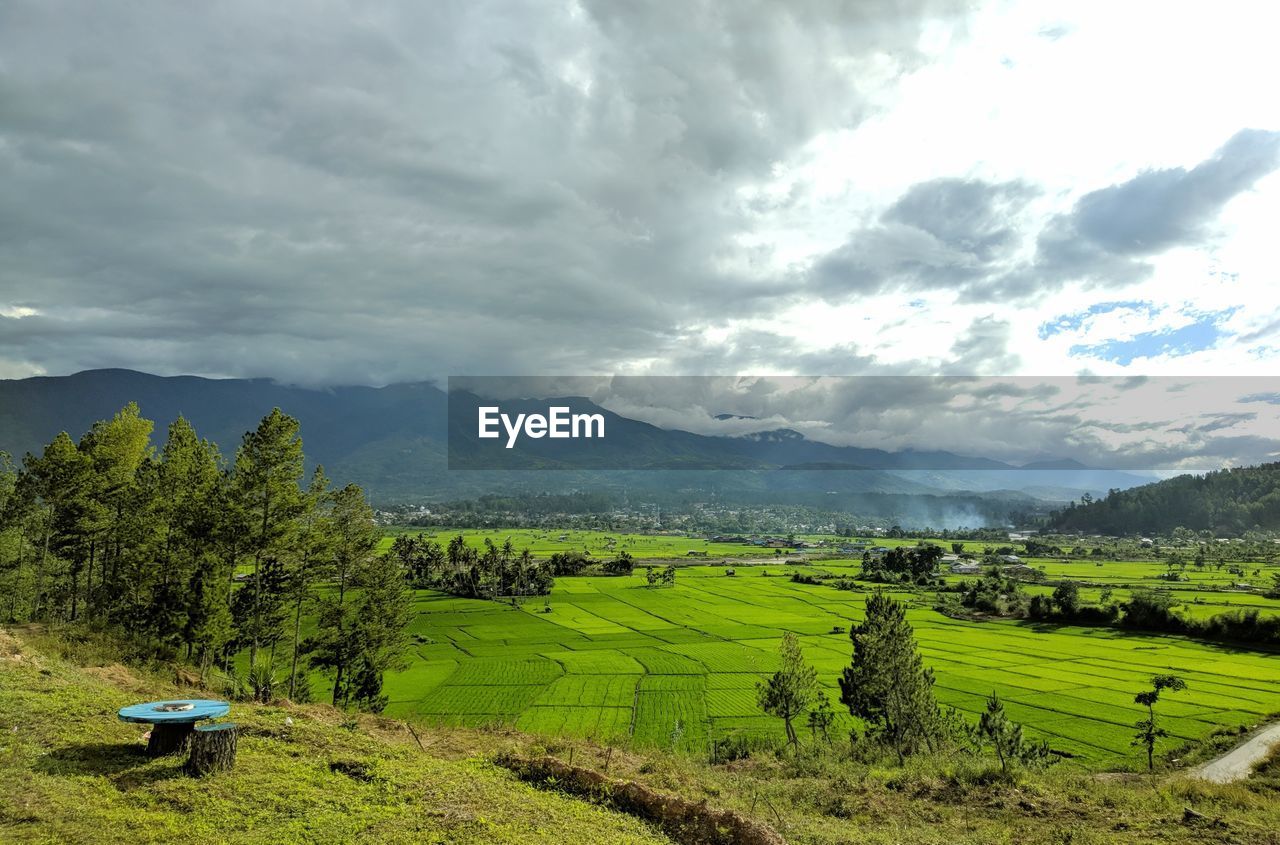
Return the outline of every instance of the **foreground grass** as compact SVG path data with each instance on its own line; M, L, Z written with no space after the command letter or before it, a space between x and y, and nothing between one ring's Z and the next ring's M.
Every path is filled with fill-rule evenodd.
M180 775L178 759L150 761L141 755L141 726L117 723L113 711L125 703L177 694L177 689L152 674L115 665L83 667L59 655L68 649L49 636L0 632L0 842L233 842L644 843L669 841L634 819L549 791L534 789L488 762L501 752L529 757L546 754L716 807L734 810L775 826L790 842L811 845L934 843L938 845L1204 843L1280 845L1280 757L1274 757L1247 783L1219 787L1175 775L1095 775L1064 766L1003 776L992 760L965 755L916 758L901 768L882 761L851 761L838 747L798 759L767 754L712 767L686 755L611 749L579 740L540 737L509 731L419 728L421 748L403 723L365 715L357 720L326 707L233 705L235 720L246 727L236 771L198 781ZM92 649L75 648L77 661L93 663Z
M182 775L178 757L151 761L143 755L142 726L117 722L117 708L143 700L200 693L179 690L148 675L118 666L81 668L0 629L0 843L121 842L248 842L601 843L657 843L669 841L635 819L522 784L478 755L446 757L422 753L409 735L387 721L368 718L344 726L346 716L325 707L275 707L235 704L232 716L244 727L235 771L199 781Z

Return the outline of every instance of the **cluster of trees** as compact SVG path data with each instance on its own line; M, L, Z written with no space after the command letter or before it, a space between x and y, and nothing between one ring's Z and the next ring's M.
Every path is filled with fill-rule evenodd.
M869 553L864 553L860 578L881 583L896 582L926 583L932 577L943 554L943 548L933 544L926 544L914 547L898 546L879 556L873 556Z
M1219 536L1228 535L1238 536L1252 530L1275 530L1280 528L1280 462L1251 467L1226 469L1199 476L1186 475L1123 491L1111 490L1106 497L1096 500L1086 495L1081 501L1053 514L1049 521L1054 528L1112 535L1171 533L1179 528L1210 531Z
M1020 579L1005 575L998 566L993 565L986 570L981 578L971 581L963 581L957 586L960 593L960 604L964 607L980 613L1002 616L1022 616L1028 607L1027 594L1023 592Z
M1280 645L1280 616L1262 616L1257 608L1219 613L1207 619L1196 619L1183 616L1174 609L1176 602L1166 590L1135 590L1128 600L1120 605L1119 625L1137 629L1186 634L1193 637L1229 642Z
M991 747L1005 769L1010 761L1041 763L1051 760L1048 744L1025 741L1021 727L1006 719L1002 705L993 693L986 712L976 724L965 721L955 710L941 708L935 699L933 671L923 666L906 613L905 605L878 591L867 597L865 620L850 629L853 657L839 678L840 700L850 714L867 726L866 739L893 752L901 764L909 755L959 745L975 748ZM807 713L807 722L815 740L820 736L830 743L829 730L834 718L830 703L820 686L816 671L804 661L796 634L785 633L780 647L781 667L757 688L757 703L763 711L783 720L787 741L794 750L799 746L795 722Z
M1080 597L1078 585L1072 581L1064 581L1057 585L1050 596L1038 595L1032 597L1027 607L1027 615L1030 619L1093 625L1110 625L1116 622L1120 614L1120 606L1109 601L1110 591L1104 590L1106 598L1100 605L1094 606L1084 604Z
M659 569L651 566L646 567L646 580L649 587L672 586L675 584L676 574L676 568L670 565Z
M517 553L509 538L501 546L486 537L482 551L466 545L462 535L456 535L444 546L420 533L416 536L401 533L393 542L390 555L396 559L414 587L435 589L462 597L517 601L523 597L548 595L553 587L555 574L573 574L560 569L555 558L547 562L535 561L527 548Z
M1060 582L1049 596L1038 595L1027 598L1017 580L1005 577L994 569L978 580L963 582L958 586L961 606L988 614L1044 621L1101 626L1115 625L1130 629L1180 634L1217 641L1271 645L1280 645L1280 617L1262 615L1257 608L1224 612L1205 619L1188 618L1176 610L1177 600L1169 590L1134 589L1126 602L1112 602L1110 589L1104 589L1097 604L1086 604L1081 599L1078 585L1071 581ZM947 608L944 602L937 608L945 612Z
M382 674L399 663L408 611L405 573L396 558L374 555L379 533L360 487L333 488L319 467L304 488L304 461L298 421L275 408L243 441L228 461L182 417L173 422L158 453L151 443L153 424L131 403L109 420L97 422L78 442L62 432L39 455L27 454L19 467L0 457L0 592L7 606L0 609L10 621L59 621L119 632L151 657L191 659L201 670L220 665L264 699L285 690L291 698L308 698L308 667L322 670L333 682L332 702L380 709ZM303 640L303 616L315 618L314 632ZM235 656L244 654L248 672L234 673Z
M557 576L571 576L578 575L594 565L598 574L615 575L631 575L635 565L633 557L629 552L622 550L613 558L598 564L583 552L574 550L551 554L549 565L553 574Z

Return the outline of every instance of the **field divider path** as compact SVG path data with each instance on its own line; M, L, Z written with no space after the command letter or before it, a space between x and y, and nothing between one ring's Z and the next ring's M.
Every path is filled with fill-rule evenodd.
M647 673L647 668L645 673L638 676L636 682L633 693L633 701L631 709L631 716L628 731L628 736L634 739L638 710L640 689L643 679Z

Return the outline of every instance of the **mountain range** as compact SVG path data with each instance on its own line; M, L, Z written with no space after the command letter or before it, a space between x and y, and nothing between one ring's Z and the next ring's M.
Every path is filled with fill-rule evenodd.
M742 436L712 436L662 428L617 415L578 396L504 403L504 410L545 409L549 402L604 415L610 436L584 454L578 441L531 440L494 462L476 452L474 407L483 400L470 394L449 394L429 382L313 389L286 385L266 379L214 379L190 376L163 377L129 370L102 368L66 376L0 380L0 449L16 456L41 450L60 430L78 438L95 420L108 418L131 400L157 425L156 442L163 441L164 427L181 414L230 457L243 435L275 406L300 419L308 463L321 463L336 481L361 483L373 500L383 503L430 501L497 492L553 492L598 488L702 491L766 498L771 494L945 496L963 492L1012 501L1063 501L1149 482L1150 478L1138 474L1089 468L1071 461L1043 462L1019 468L996 460L937 451L888 451L830 445L784 428Z

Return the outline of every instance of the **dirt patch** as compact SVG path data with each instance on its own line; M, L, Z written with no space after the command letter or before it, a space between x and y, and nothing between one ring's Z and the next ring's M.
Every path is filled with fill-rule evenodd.
M19 641L6 630L0 628L0 660L15 662L22 662L24 659Z
M186 687L198 689L205 689L205 684L199 673L194 671L187 667L179 665L174 667L174 685L181 687Z
M111 664L103 666L85 667L82 670L84 674L114 686L130 691L145 691L151 687L129 668L120 664Z
M550 756L528 759L504 755L495 760L496 764L508 769L525 781L597 802L656 824L670 837L683 845L786 845L783 837L769 826L732 811L709 808L704 801L694 802L676 796L658 792L640 783L612 778L594 770L571 765Z
M330 762L329 767L331 772L344 775L355 780L367 783L373 781L375 777L370 766L362 761L354 760L336 760Z

